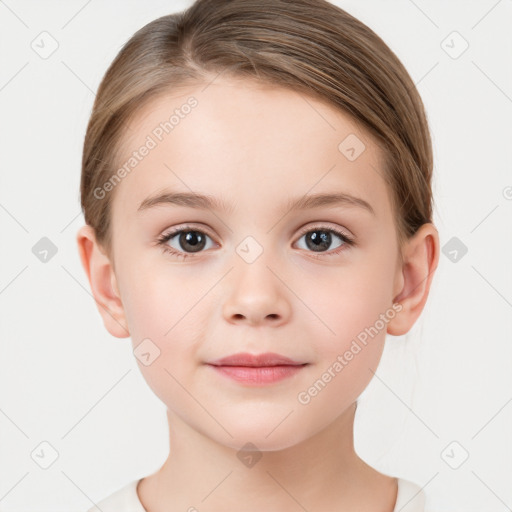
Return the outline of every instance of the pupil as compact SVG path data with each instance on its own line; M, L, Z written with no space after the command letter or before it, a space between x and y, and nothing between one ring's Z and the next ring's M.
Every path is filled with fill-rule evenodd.
M193 231L189 231L181 234L180 243L185 250L187 244L192 247L192 252L196 252L202 249L204 245L204 237L200 233Z
M324 249L329 247L331 239L331 234L327 232L318 230L311 232L310 237L306 237L307 244L310 249L314 250L318 250L319 247ZM313 241L310 245L309 240Z

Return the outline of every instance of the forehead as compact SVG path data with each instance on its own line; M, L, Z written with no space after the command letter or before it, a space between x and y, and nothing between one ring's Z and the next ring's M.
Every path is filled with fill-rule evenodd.
M348 116L324 102L293 90L247 80L217 79L212 83L181 88L152 100L133 117L122 141L118 168L124 167L123 177L117 188L113 211L123 218L135 215L139 205L149 196L166 189L207 194L224 199L230 204L255 212L274 203L280 208L287 198L312 193L339 190L364 198L378 211L389 207L389 198L383 175L383 154L366 133Z

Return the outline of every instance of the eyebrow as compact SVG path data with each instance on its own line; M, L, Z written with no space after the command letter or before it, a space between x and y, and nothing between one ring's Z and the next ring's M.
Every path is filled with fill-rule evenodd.
M181 192L164 192L147 198L142 201L138 209L139 212L160 205L175 205L198 209L222 211L231 213L234 209L222 199L209 195L195 193ZM375 216L375 212L371 205L366 201L358 197L345 193L317 193L319 194L306 195L300 198L291 199L283 206L283 212L311 209L320 207L339 206L358 207L366 210Z

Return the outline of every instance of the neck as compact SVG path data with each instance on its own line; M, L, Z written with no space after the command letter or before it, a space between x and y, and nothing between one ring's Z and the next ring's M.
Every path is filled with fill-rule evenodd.
M353 426L355 411L355 403L325 429L304 441L284 450L243 452L220 444L194 429L168 410L170 438L170 454L163 466L155 473L143 479L138 486L138 493L142 504L148 512L183 510L216 512L240 509L241 503L245 512L265 510L271 512L295 509L322 511L358 509L392 511L396 501L397 485L395 479L377 472L358 457L353 448Z

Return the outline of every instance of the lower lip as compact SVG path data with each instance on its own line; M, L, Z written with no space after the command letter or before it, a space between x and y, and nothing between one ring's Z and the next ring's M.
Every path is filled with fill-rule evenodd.
M244 384L255 385L263 385L277 382L294 375L300 371L305 365L288 365L265 367L224 366L210 365L218 372L225 376Z

